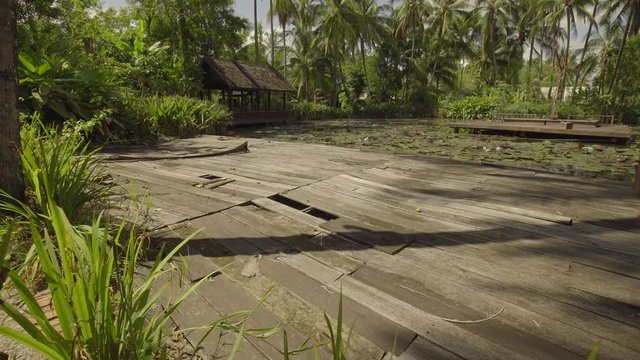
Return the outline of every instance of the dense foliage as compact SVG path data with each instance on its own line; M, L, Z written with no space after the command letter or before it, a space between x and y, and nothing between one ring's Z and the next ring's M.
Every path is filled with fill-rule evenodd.
M552 99L558 98L558 116L589 114L612 114L631 123L637 120L639 106L637 83L640 19L639 1L580 1L542 0L507 1L497 0L413 0L386 2L371 0L274 0L269 14L274 34L258 26L255 39L249 21L233 14L232 0L217 1L189 0L134 0L120 10L103 10L96 0L19 1L21 109L26 113L41 112L46 122L89 118L108 109L110 129L120 136L149 136L161 132L177 136L188 136L218 127L202 124L202 116L191 116L180 110L176 123L149 118L181 97L203 98L201 60L206 55L271 65L280 70L297 88L297 111L305 117L362 117L447 116L478 119L494 112L532 112L549 115ZM216 122L228 116L221 106L214 111ZM575 38L576 30L583 23L588 31ZM321 103L333 109L312 106L305 102ZM510 96L511 92L522 96L515 103ZM487 96L496 88L509 90Z
M90 119L101 112L111 114L105 118L109 129L108 135L122 137L155 135L159 132L177 136L189 136L218 128L215 122L226 120L229 115L223 107L215 103L196 99L203 97L201 67L202 54L214 53L219 56L231 56L242 44L246 21L234 15L231 8L232 1L135 1L120 11L102 9L97 1L60 0L54 3L43 1L18 1L20 50L19 60L20 94L20 109L25 113L40 112L45 123L60 122L70 119Z
M332 1L310 0L274 0L273 12L284 30L274 37L280 40L271 45L266 37L263 45L276 55L275 65L285 72L298 89L298 98L349 110L366 109L363 114L384 115L385 111L372 111L384 103L402 104L406 114L415 116L434 115L438 97L443 108L438 114L469 118L485 117L496 111L550 113L552 100L557 100L558 116L589 114L611 114L630 122L637 120L637 82L633 76L637 63L638 34L640 30L640 1L592 1L530 0L511 2L499 0L411 0L383 3L375 0L346 0ZM509 92L523 94L515 104L509 97L486 96L495 86L509 88ZM576 40L577 27L582 24L588 29ZM265 51L262 62L266 62L269 51Z

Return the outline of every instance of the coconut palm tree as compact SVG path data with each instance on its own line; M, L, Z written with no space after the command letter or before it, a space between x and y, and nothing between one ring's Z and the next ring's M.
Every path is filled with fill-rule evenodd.
M540 3L541 8L546 8L551 10L546 16L545 19L550 21L554 26L559 27L563 19L566 20L566 29L567 35L565 39L564 48L562 59L559 63L560 67L560 77L556 96L559 100L563 100L564 91L566 83L567 71L570 66L570 56L571 34L577 34L576 23L576 15L582 18L592 19L591 14L587 11L587 6L591 4L591 0L544 0Z
M338 88L338 76L344 84L344 75L342 66L346 48L351 47L357 42L357 34L354 26L358 21L358 17L352 6L351 0L329 0L322 3L319 9L319 24L317 29L319 37L322 42L322 48L324 55L330 58L334 68L333 74L334 78L335 104L337 104Z
M609 84L609 91L611 91L615 84L620 70L621 61L628 37L632 34L635 34L640 29L640 25L635 25L639 21L636 17L640 17L640 0L613 0L608 3L602 21L607 23L608 33L622 32L622 36L612 75ZM633 28L639 26L637 30Z
M584 77L580 75L583 69L583 65L589 46L594 25L595 25L597 31L597 23L595 20L597 15L599 4L599 0L593 0L593 5L591 17L592 18L588 20L588 24L589 22L587 33L585 37L584 45L581 52L580 62L578 64L576 70L577 76L577 80ZM580 85L576 81L576 86Z
M386 24L385 17L392 9L389 5L378 5L377 0L355 0L353 8L358 20L356 31L359 44L362 64L367 90L370 93L369 79L367 71L365 49L366 46L371 46L385 39L389 38L389 32Z
M298 90L298 96L310 100L315 93L317 88L326 88L329 86L331 77L326 70L332 68L328 60L320 49L320 41L316 35L314 21L317 17L318 7L312 0L301 0L296 7L296 11L292 19L292 30L293 38L291 50L292 54L290 60L292 70L291 73L294 83Z
M282 28L282 37L283 35L282 44L284 53L283 60L283 73L286 78L287 74L287 63L288 59L287 54L287 32L286 28L296 10L296 3L292 0L273 0L270 7L269 12L270 16L276 15L280 24Z
M494 84L497 79L498 73L498 66L496 56L499 41L498 36L506 37L506 30L510 21L510 15L508 10L511 5L508 0L478 0L477 5L477 10L480 15L479 19L482 33L480 60L485 78L487 78L486 72L489 70L488 79L488 84Z
M440 57L440 52L443 43L461 19L464 19L467 15L469 7L469 3L465 0L459 0L455 1L447 0L435 0L429 9L430 14L427 18L427 22L437 31L436 48L434 54L433 66L430 77L433 81L436 70L438 65L438 61Z

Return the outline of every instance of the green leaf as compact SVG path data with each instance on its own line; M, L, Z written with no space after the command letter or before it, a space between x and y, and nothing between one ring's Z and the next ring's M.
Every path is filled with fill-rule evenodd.
M144 20L140 19L137 23L136 36L134 40L134 57L139 57L143 54L144 46L144 37L145 33Z
M596 360L598 354L601 348L601 346L599 342L597 343L596 343L588 356L587 360Z
M23 67L27 69L30 72L34 73L38 72L36 67L33 63L33 61L30 56L23 52L20 52L18 56L19 60Z
M52 66L47 62L44 63L38 66L35 72L39 75L44 75L44 74L52 69Z
M28 335L13 329L4 326L0 326L0 334L7 337L32 349L52 360L66 360L66 357L60 354L50 347L36 340Z

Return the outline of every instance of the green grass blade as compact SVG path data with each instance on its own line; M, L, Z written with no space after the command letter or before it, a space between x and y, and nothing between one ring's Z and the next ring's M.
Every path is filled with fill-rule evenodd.
M9 338L19 343L32 349L45 356L51 360L66 360L72 358L69 356L64 356L60 354L53 349L40 342L28 335L13 329L4 326L0 326L0 334Z

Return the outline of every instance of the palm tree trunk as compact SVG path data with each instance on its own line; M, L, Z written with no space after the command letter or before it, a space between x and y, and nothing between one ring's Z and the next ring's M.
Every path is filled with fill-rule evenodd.
M430 81L433 81L437 67L438 63L439 56L439 52L441 47L441 43L443 36L443 32L444 32L443 28L444 24L441 24L440 30L438 36L435 54L434 63L432 70L431 75Z
M271 66L275 68L275 37L273 19L273 0L270 0L270 27L271 35L270 33L271 47Z
M632 7L632 12L627 21L620 48L617 57L611 81L609 87L609 92L611 92L617 80L617 76L621 63L623 53L626 43L626 41L630 32L631 25L635 15L636 7Z
M0 188L16 198L21 200L24 190L21 165L18 153L20 146L20 125L17 108L18 96L18 84L16 71L17 63L17 39L16 16L16 2L12 0L0 0L0 24L4 24L4 29L0 33Z
M284 53L283 62L283 74L286 79L287 77L287 57L286 30L286 24L283 20L283 23L281 24L283 32L283 49Z
M531 41L529 54L528 63L528 69L527 85L529 85L531 84L532 74L532 62L534 47L534 41L532 37Z
M633 35L638 35L640 32L640 1L636 0L633 5L633 9L632 11L633 15L631 17L632 21L630 30L630 34Z
M255 52L255 63L259 65L259 46L258 31L257 4L257 0L254 0L254 32Z
M363 69L366 85L368 97L370 94L370 87L367 69L366 64L365 47L364 43L364 39L360 38L360 44Z
M571 8L567 8L566 12L567 20L567 41L564 54L564 64L561 65L561 71L560 82L559 86L558 91L559 100L563 100L564 96L566 82L567 72L569 65L570 44L571 32Z
M582 50L580 61L577 66L577 72L579 78L580 76L580 72L588 49L588 45L591 35L593 26L593 22L591 21L590 20L588 30L585 39L584 46ZM592 17L595 19L596 16L599 3L598 0L595 0L593 9L592 13ZM576 80L576 82L576 87L578 84Z

